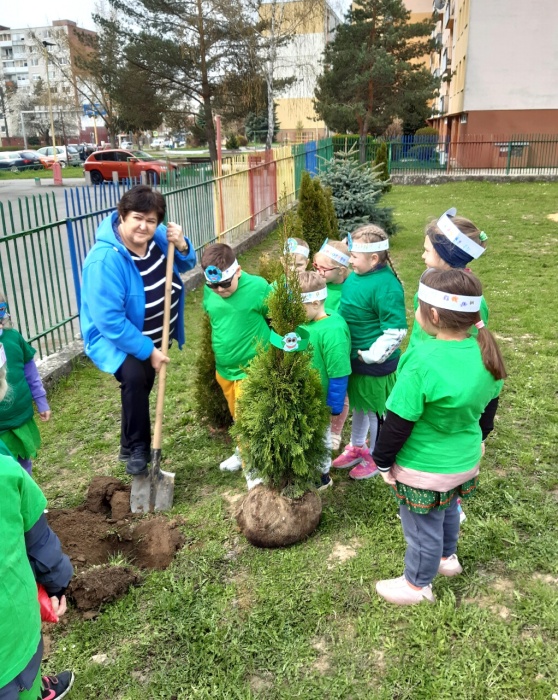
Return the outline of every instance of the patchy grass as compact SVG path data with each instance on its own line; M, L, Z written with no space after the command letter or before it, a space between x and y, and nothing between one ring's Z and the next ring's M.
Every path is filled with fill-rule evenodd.
M44 179L52 179L53 177L52 169L41 169L37 170L26 170L16 173L6 170L0 171L0 181L7 180L12 180L33 179L37 178ZM84 178L84 173L83 166L69 166L61 170L63 179L67 179Z
M164 468L176 471L175 513L183 516L187 544L167 571L148 574L144 584L88 622L72 620L54 631L53 651L46 666L53 671L71 666L78 676L71 697L80 700L102 697L113 700L176 699L260 699L322 698L373 699L547 700L557 691L558 567L556 562L558 478L555 456L558 439L556 320L558 224L546 217L558 209L558 184L464 183L426 187L395 187L388 197L402 230L393 240L392 254L405 282L408 310L424 263L420 259L425 221L452 206L481 225L489 236L489 250L474 266L485 286L491 329L499 335L510 375L503 393L494 434L489 438L480 491L466 506L467 517L458 549L465 574L433 583L439 603L407 609L391 607L375 595L375 580L401 574L405 546L395 507L381 479L351 483L345 473L335 474L335 487L324 494L323 520L313 538L286 550L270 551L253 549L238 535L233 517L235 500L245 489L241 474L220 473L217 464L233 450L228 436L208 430L197 421L192 397L194 360L199 348L201 290L187 298L187 348L171 350L163 440ZM125 475L117 460L119 408L117 382L84 362L50 394L53 421L40 425L44 441L34 472L54 507L79 504L93 474ZM257 254L275 246L272 238L240 260L248 271L257 269ZM108 654L110 663L96 664L99 654Z

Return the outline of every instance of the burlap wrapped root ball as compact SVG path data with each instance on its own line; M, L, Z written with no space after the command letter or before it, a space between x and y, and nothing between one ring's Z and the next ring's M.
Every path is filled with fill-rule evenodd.
M245 496L236 512L236 518L239 528L251 544L264 548L274 548L287 546L305 539L315 530L319 523L322 510L322 504L320 496L314 491L307 492L299 499L290 499L283 496L278 492L260 485L253 489Z

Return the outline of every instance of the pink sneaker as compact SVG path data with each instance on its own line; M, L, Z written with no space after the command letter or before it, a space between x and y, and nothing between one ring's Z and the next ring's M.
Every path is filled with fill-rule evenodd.
M376 476L379 472L373 459L369 452L367 447L361 448L362 456L362 462L353 468L349 473L350 478L357 480L361 480L370 478Z
M332 462L332 466L339 469L345 469L358 464L363 460L363 451L367 451L366 448L362 448L356 447L349 443L341 455L340 455Z

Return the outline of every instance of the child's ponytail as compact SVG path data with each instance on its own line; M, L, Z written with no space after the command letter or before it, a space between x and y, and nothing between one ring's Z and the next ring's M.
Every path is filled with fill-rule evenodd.
M503 358L499 347L491 332L485 327L483 322L477 323L478 330L477 341L480 347L483 363L488 371L492 374L494 378L498 380L506 378L507 374Z

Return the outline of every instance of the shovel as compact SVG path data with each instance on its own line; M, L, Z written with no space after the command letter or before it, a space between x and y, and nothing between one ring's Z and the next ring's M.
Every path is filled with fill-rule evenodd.
M152 466L146 475L133 477L130 502L132 513L147 513L153 511L166 511L172 508L173 502L175 474L161 470L162 427L167 364L163 363L159 372L155 425L153 439ZM163 334L161 352L167 356L169 343L169 330L174 254L174 243L168 242L163 324Z

